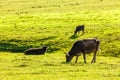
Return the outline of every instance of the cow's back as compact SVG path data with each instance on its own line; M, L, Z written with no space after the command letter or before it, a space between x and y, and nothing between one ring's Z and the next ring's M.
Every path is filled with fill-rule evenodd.
M31 48L29 49L28 49L23 53L28 54L39 54L40 49L38 48Z
M83 43L85 46L84 51L85 49L85 53L89 53L93 52L97 47L98 49L99 41L96 39L85 39L84 38Z
M78 55L78 53L83 52L83 48L85 47L83 44L82 40L78 40L80 41L76 41L73 45L70 51L69 52L70 55Z
M74 43L71 49L68 53L71 55L75 55L74 56L79 54L82 53L90 53L94 51L94 50L98 48L99 44L99 41L98 40L94 38L90 38L90 39L79 40Z
M84 30L84 25L79 25L81 26L77 26L75 32L79 31Z

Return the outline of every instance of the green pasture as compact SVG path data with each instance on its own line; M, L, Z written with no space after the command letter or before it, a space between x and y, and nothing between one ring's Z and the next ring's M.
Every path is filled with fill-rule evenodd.
M74 63L75 59L75 58L73 59L71 63L65 63L65 58L64 54L60 54L63 52L57 52L53 54L48 54L40 56L34 55L35 56L31 55L27 56L20 53L16 54L8 53L0 53L1 54L0 59L0 79L3 80L44 80L65 80L119 80L120 76L120 59L115 57L109 57L97 56L97 61L95 64L91 64L92 54L91 56L87 56L87 64L85 64L84 65L83 60L81 55L78 61L78 63Z
M120 78L120 59L119 61L120 55L120 0L0 0L0 66L0 80L57 80L116 80ZM97 53L97 61L95 64L91 64L90 62L92 58L92 54L87 56L87 64L84 64L83 61L82 56L80 56L78 63L74 64L75 58L73 59L71 63L65 63L65 53L69 51L75 41L82 39L89 38L93 38L96 37L101 41L100 48L102 50ZM45 55L39 56L35 56L31 55L29 56L22 54L26 49L31 48L45 46L43 45L49 46L48 50ZM77 36L73 36L76 25L82 25L83 23L85 26L85 33L83 36L81 31Z

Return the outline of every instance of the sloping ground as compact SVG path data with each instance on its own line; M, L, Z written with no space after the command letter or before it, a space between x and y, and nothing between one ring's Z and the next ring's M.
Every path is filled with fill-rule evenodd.
M119 56L120 54L120 36L119 38L120 32L120 19L120 10L119 12L120 6L120 1L118 0L90 0L92 1L86 0L87 1L81 0L70 0L55 0L57 1L49 0L40 1L34 0L5 0L7 1L2 0L0 5L0 51L9 52L22 52L28 48L33 47L40 47L44 45L50 46L49 47L48 52L51 53L58 51L67 52L71 48L73 43L77 40L87 38L94 37L98 37L101 41L101 45L100 45L102 52L98 55L102 55ZM80 36L80 32L75 38L73 35L75 27L76 26L81 24L85 24L85 35Z

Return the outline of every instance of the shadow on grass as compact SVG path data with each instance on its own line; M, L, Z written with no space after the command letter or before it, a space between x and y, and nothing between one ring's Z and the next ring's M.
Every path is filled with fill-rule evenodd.
M26 46L28 45L25 46L16 44L14 44L18 42L13 43L4 41L5 42L0 42L0 51L3 52L24 52L25 49L29 47L33 47L31 46Z
M82 34L78 36L79 35L74 35L74 33L71 37L70 35L70 39L74 39L79 38L77 37L84 35Z
M54 42L46 43L48 40L53 40L51 39L56 38L56 36L51 36L53 37L48 37L40 39L34 40L29 40L27 41L15 39L8 40L4 40L0 41L0 51L3 52L8 52L19 53L23 53L26 49L31 48L39 48L43 46L48 46L49 47L47 51L49 53L59 50L59 48L57 46L53 47ZM45 41L45 45L44 43Z
M69 39L75 39L79 37L80 36L73 35L69 37L71 38Z

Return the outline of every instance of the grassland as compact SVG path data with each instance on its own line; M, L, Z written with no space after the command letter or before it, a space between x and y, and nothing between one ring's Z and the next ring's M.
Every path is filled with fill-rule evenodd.
M120 9L120 0L0 0L0 66L0 79L3 80L53 80L51 79L58 80L107 80L116 80L120 78L120 59L119 61L120 53ZM84 64L81 56L77 64L74 63L74 60L72 60L72 63L65 63L65 57L64 53L68 51L76 40L87 38L91 37L98 37L101 42L100 46L101 50L97 55L97 63L93 64L89 63L93 55L88 55L87 64ZM30 47L40 47L44 45L50 46L46 54L47 55L39 56L24 56L23 51ZM85 24L85 34L81 36L80 33L75 37L73 37L73 33L76 25Z
M62 52L58 52L54 54L48 54L41 56L26 56L22 54L17 54L1 53L0 60L0 79L3 80L39 80L53 80L51 79L58 80L82 80L80 79L85 80L114 80L118 79L119 80L120 76L120 62L119 58L112 57L108 57L98 56L97 59L97 63L93 64L90 63L92 56L88 56L87 63L88 64L84 64L83 61L82 57L79 58L79 62L77 64L73 62L76 60L74 60L70 63L65 63L64 55L59 53L61 53Z

